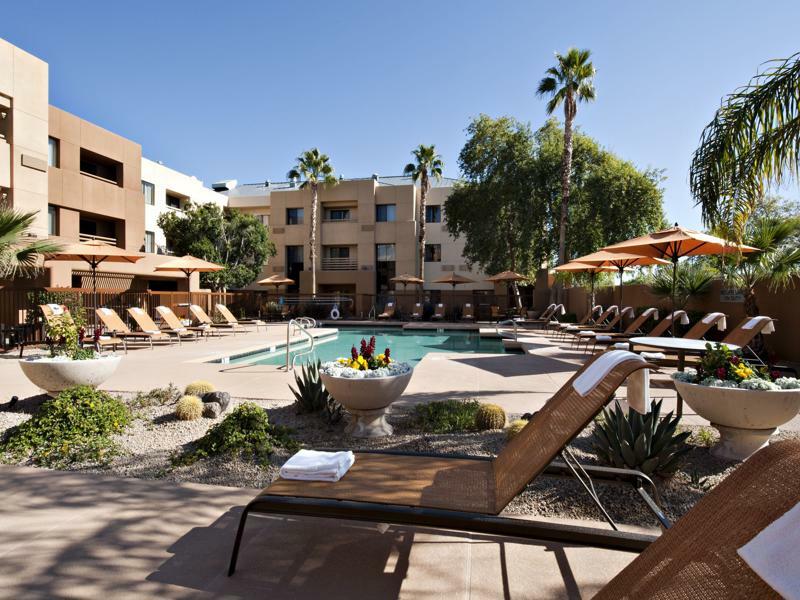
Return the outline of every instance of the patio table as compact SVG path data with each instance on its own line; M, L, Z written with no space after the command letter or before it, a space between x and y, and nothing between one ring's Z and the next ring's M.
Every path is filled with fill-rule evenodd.
M687 353L703 355L706 351L706 344L710 343L715 346L717 342L711 342L704 340L700 340L679 338L642 336L630 338L629 343L631 348L637 345L669 351L675 351L677 355L677 371L684 371L685 367L685 358ZM683 403L682 398L678 392L677 397L677 416L682 416ZM726 347L732 351L740 349L740 346L733 344L720 342L721 345Z

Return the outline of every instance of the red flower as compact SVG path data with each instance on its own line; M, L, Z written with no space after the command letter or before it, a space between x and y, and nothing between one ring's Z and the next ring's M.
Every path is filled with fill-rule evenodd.
M738 365L740 362L740 358L737 356L732 356L730 359L730 363L734 365Z
M779 371L775 370L774 370L770 372L771 377L773 380L777 379L781 377L781 373Z
M720 367L716 369L716 375L718 379L725 379L727 375L727 371L724 367Z
M355 346L352 346L351 352L351 356L353 360L356 360L358 357L358 352Z
M390 348L387 347L384 352L384 354L387 359L390 358Z

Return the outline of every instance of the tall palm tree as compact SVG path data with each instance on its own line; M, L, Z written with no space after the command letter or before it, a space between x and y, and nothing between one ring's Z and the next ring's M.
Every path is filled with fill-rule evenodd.
M19 212L0 204L0 279L8 279L20 276L30 276L36 273L39 269L37 265L39 257L43 254L58 251L61 246L48 240L24 241L23 236L35 219L37 212Z
M420 183L420 197L418 219L419 224L418 239L418 277L424 280L424 261L426 230L426 209L427 195L431 186L430 178L434 177L438 181L441 181L444 163L440 155L436 153L435 145L420 145L412 151L415 161L406 165L403 171L404 175L412 176L412 181Z
M328 155L321 153L318 148L313 148L302 153L296 160L297 165L288 172L287 177L291 180L302 179L301 189L310 188L312 198L311 215L309 230L309 237L312 280L312 296L316 295L317 290L316 279L318 206L318 193L320 186L336 185L337 181L334 175L334 170L330 163Z
M595 100L595 91L594 82L595 68L590 60L591 52L585 49L570 48L565 55L555 54L557 64L546 71L547 76L540 81L536 92L539 97L550 96L546 109L548 114L552 114L557 108L563 104L565 122L564 131L564 148L562 158L562 185L561 208L559 222L559 264L567 263L566 240L566 228L568 212L573 144L573 124L577 111L577 103Z
M709 227L726 226L739 242L743 239L749 217L762 200L767 187L772 183L780 185L787 177L796 177L800 164L800 52L785 60L771 61L767 69L753 78L748 84L724 98L712 121L703 130L699 146L693 156L689 174L690 189L697 203L701 208L704 222Z

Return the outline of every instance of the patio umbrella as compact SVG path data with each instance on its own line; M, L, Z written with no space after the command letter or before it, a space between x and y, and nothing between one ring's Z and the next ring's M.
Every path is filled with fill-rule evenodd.
M513 271L507 270L489 277L485 281L496 283L504 283L511 284L514 289L515 297L515 303L519 309L522 307L517 288L515 284L520 281L525 281L529 279L528 277Z
M274 275L257 282L258 285L270 286L274 286L277 290L278 287L283 286L293 285L296 281L290 278L280 275Z
M631 252L666 260L672 263L672 310L675 311L675 295L677 276L677 265L680 258L689 256L742 253L760 251L756 248L733 243L718 237L681 227L676 223L674 227L614 244L603 249L608 252L621 253ZM672 326L674 336L674 319Z
M162 271L183 272L187 278L187 296L189 304L191 304L191 293L189 289L189 279L192 273L197 272L215 272L225 269L221 265L203 260L190 255L185 256L172 259L154 268L157 271Z
M455 272L451 272L447 275L445 275L433 281L433 283L444 283L448 284L452 286L452 294L451 303L454 303L454 294L456 285L462 284L475 283L475 280L459 275Z
M619 302L620 310L622 307L623 293L623 283L622 281L624 269L629 267L662 264L667 264L669 263L665 260L634 251L619 251L611 252L604 249L578 258L573 261L575 262L604 267L614 267L618 270L619 276Z
M134 263L144 258L144 254L130 251L96 240L70 244L64 247L60 251L46 255L45 260L50 261L83 261L88 263L92 272L93 307L97 308L97 296L96 273L97 267L103 262Z
M417 285L424 285L424 280L415 276L408 274L401 274L390 279L390 282L397 284L398 283L402 284L404 293L406 292L406 288L408 284Z
M596 274L600 272L612 272L617 270L617 268L612 266L603 266L584 263L573 261L556 267L554 270L560 272L582 272L590 274L591 290L589 300L589 309L595 305L595 282Z

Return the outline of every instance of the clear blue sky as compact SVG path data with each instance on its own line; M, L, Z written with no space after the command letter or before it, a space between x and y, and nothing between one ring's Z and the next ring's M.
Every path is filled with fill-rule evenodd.
M469 118L477 114L510 115L538 126L546 119L544 102L533 95L537 83L553 60L553 52L576 46L592 49L597 70L597 102L579 107L578 125L608 148L639 165L666 169L666 207L668 219L699 227L699 214L688 194L687 167L703 126L711 119L723 95L748 81L764 61L800 51L800 2L789 0L768 2L708 1L551 2L513 1L304 2L302 13L290 2L197 1L73 2L28 0L4 4L0 35L50 63L50 102L142 144L145 156L209 182L229 177L244 182L283 179L299 151L316 145L329 154L337 171L347 176L398 174L418 143L435 143L446 161L446 174L457 176L457 157ZM796 185L787 194L797 196Z

